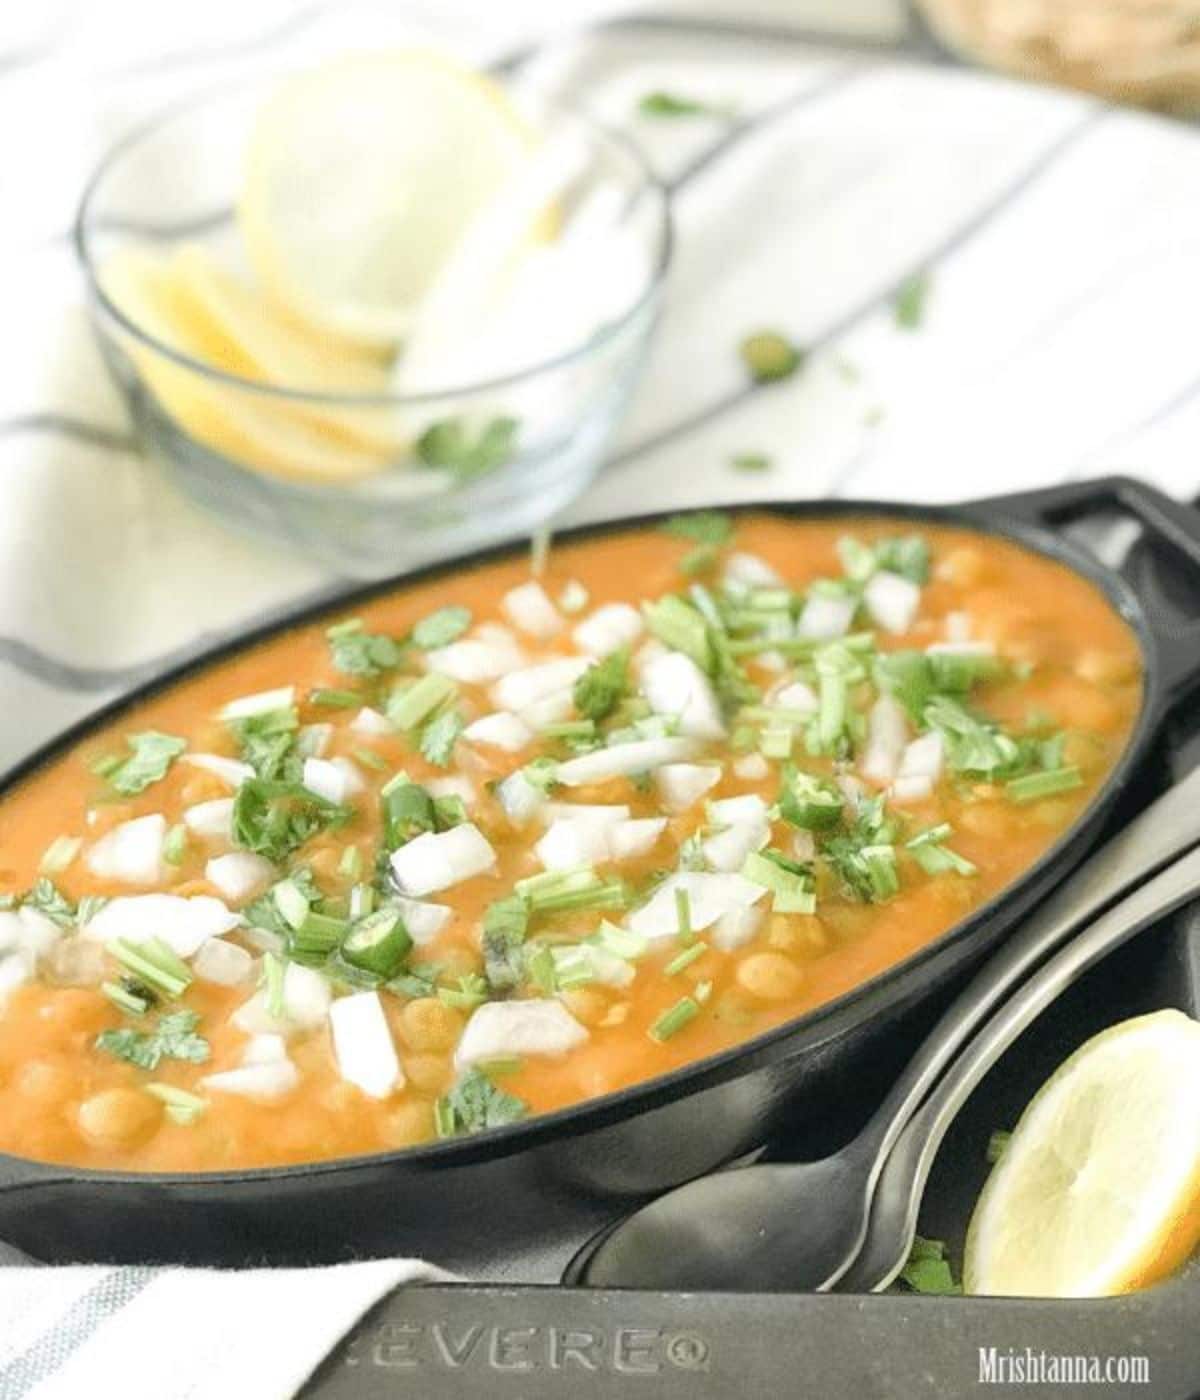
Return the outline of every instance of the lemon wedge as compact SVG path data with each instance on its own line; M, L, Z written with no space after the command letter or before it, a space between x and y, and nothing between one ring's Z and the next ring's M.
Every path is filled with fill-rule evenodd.
M249 140L239 218L250 262L262 286L283 306L314 328L364 347L390 348L406 333L416 309L464 230L510 181L528 155L533 138L501 88L484 77L429 51L410 50L344 59L285 81L261 108Z
M1181 1264L1200 1241L1200 1023L1170 1009L1127 1021L1090 1039L1055 1072L1027 1107L983 1190L971 1220L964 1259L964 1288L968 1294L1091 1297L1125 1293L1163 1277Z
M315 482L347 481L377 473L384 463L378 448L368 448L334 425L308 421L300 408L212 377L173 360L129 335L119 336L124 349L136 365L148 390L171 419L188 434L232 460L274 475ZM100 278L107 297L136 324L161 343L196 359L253 378L256 364L245 350L229 340L209 317L197 316L195 304L170 260L129 248L108 259Z

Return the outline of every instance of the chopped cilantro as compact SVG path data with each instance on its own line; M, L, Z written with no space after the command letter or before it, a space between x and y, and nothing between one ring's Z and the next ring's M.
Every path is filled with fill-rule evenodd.
M439 767L446 767L450 763L455 745L465 726L465 722L458 709L450 708L442 711L429 721L422 729L419 742L420 751L427 761Z
M731 542L735 528L732 517L722 512L702 510L671 516L661 527L664 533L679 538L693 541L698 544L721 547Z
M640 115L651 118L668 119L699 117L727 117L731 114L728 108L664 90L656 90L645 94L638 100L637 109Z
M940 696L926 705L923 716L926 726L942 735L948 764L955 772L984 777L992 777L1010 772L1022 763L1023 749L993 721L973 714L958 702L946 696Z
M767 455L760 453L740 453L733 456L730 460L731 467L739 472L752 473L758 473L768 471L772 465L772 461Z
M629 656L627 648L620 648L594 664L575 681L573 696L575 707L580 713L593 721L598 722L608 717L630 690L628 667Z
M949 1262L945 1257L945 1242L916 1236L907 1261L900 1275L901 1281L912 1291L927 1294L938 1295L959 1294L962 1287L954 1282Z
M757 383L763 384L780 381L791 377L802 367L805 353L779 332L765 331L746 336L741 343L739 349L742 360L752 379Z
M896 325L903 330L913 330L919 327L923 319L927 298L930 290L931 282L928 272L923 270L915 273L905 280L893 295L893 312Z
M510 459L516 447L519 425L515 418L501 416L491 419L475 431L461 418L445 419L433 424L423 432L416 444L417 456L425 466L453 471L464 481L470 481L499 467Z
M319 831L341 825L351 817L350 809L326 800L296 782L274 781L254 777L241 785L234 800L232 830L236 845L282 864L291 853Z
M459 1080L450 1092L438 1100L435 1111L438 1134L443 1138L473 1133L515 1122L525 1117L527 1107L522 1100L498 1088L482 1070L472 1067Z
M137 795L165 776L171 764L188 746L184 739L152 730L130 735L126 739L129 755L116 759L101 760L100 770L114 791L125 796Z
M439 609L417 623L412 631L411 638L414 645L423 650L432 650L448 645L464 633L471 626L472 612L464 606L449 605Z
M373 678L388 670L394 669L402 662L406 648L403 642L387 635L367 633L358 619L351 619L330 627L326 632L335 668L345 674L367 678Z
M42 877L37 880L32 888L20 901L22 906L35 909L63 928L71 927L76 921L77 912L73 903L62 894L50 878Z
M106 1030L97 1037L95 1044L97 1048L146 1070L154 1070L163 1058L168 1058L201 1064L209 1058L210 1050L209 1042L195 1032L200 1019L196 1011L178 1010L161 1016L153 1030L146 1031L124 1028Z
M485 973L488 984L493 992L505 993L519 986L525 976L524 943L528 930L530 911L526 899L514 894L492 903L484 913L482 943L485 962Z
M269 780L298 781L303 765L296 750L299 722L296 707L290 706L250 715L230 722L230 728L238 744L240 757L254 769L258 778Z

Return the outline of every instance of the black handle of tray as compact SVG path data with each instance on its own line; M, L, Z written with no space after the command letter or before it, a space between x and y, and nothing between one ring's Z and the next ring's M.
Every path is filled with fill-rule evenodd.
M970 509L984 519L996 515L1043 527L1059 526L1105 510L1123 510L1138 521L1154 545L1165 546L1200 579L1200 509L1171 497L1149 485L1132 478L1115 476L1074 482L970 502ZM1187 613L1157 597L1144 598L1145 613L1156 640L1164 696L1171 701L1200 679L1200 587L1196 589L1197 607Z
M892 1296L639 1293L540 1287L433 1286L404 1288L379 1303L338 1347L301 1392L307 1400L383 1400L406 1395L428 1400L634 1400L726 1400L733 1395L822 1400L840 1396L905 1396L913 1400L1012 1392L1034 1400L1057 1400L1075 1388L1043 1368L1043 1384L1015 1380L1013 1364L1047 1366L1028 1357L1090 1358L1122 1368L1148 1366L1148 1384L1114 1375L1096 1393L1175 1400L1193 1396L1200 1371L1200 1330L1194 1326L1196 1292L1179 1279L1146 1293L1105 1300L1042 1300Z

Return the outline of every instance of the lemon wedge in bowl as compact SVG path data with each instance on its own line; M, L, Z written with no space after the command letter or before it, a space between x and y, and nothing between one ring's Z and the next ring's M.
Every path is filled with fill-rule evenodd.
M967 1237L963 1276L965 1292L985 1295L1091 1297L1125 1293L1158 1280L1180 1265L1200 1242L1200 1023L1172 1009L1122 1022L1089 1040L1052 1075L1024 1112L976 1204Z
M415 311L463 231L512 179L527 157L534 138L502 89L486 78L427 50L409 50L344 59L285 81L261 108L249 139L239 217L249 259L262 286L288 310L314 328L362 347L390 348L406 334Z

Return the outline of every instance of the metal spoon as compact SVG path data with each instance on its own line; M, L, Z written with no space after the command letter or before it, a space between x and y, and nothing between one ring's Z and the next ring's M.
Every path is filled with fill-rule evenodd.
M976 1085L1038 1015L1087 970L1114 949L1200 893L1200 852L1199 848L1176 861L1086 929L1044 965L992 1017L959 1056L899 1136L878 1177L865 1243L838 1286L850 1292L877 1291L892 1282L905 1264L913 1243L920 1204L929 1172L946 1131Z
M1169 790L1084 863L980 971L946 1011L859 1135L834 1155L816 1162L739 1168L700 1178L664 1195L590 1241L568 1265L564 1281L600 1287L743 1290L826 1290L842 1279L864 1245L877 1179L899 1136L957 1052L1009 992L1085 923L1176 857L1200 843L1200 772L1199 768ZM918 1192L925 1179L920 1169L908 1178ZM906 1206L904 1229L911 1235Z

